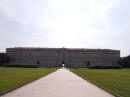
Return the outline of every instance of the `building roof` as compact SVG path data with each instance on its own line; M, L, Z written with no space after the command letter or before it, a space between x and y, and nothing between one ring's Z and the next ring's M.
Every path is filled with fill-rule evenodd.
M12 48L8 48L5 50L46 50L44 49L49 50L60 50L58 49L63 50L73 50L76 51L74 50L78 51L81 50L79 51L83 50L81 51L121 51L119 50L105 49L97 49L83 48L55 48L41 47L16 47Z

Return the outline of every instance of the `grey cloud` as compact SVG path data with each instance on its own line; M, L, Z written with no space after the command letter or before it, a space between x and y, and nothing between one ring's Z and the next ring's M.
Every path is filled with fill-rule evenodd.
M0 39L0 51L1 49L3 52L3 48L5 49L6 47L23 46L28 46L32 44L37 44L34 42L38 41L37 42L41 39L38 39L38 37L41 37L47 40L48 34L48 30L47 28L43 26L42 29L37 26L40 20L38 19L41 18L43 16L45 9L43 8L47 7L46 5L48 1L46 0L40 0L36 2L36 0L32 0L28 1L24 0L20 1L16 0L11 0L13 1L6 0L6 2L2 2L3 4L4 5L0 5L0 34L2 37Z
M130 9L130 5L129 7L130 3L130 1L128 0L121 0L119 4L113 8L108 11L108 15L110 19L111 17L112 22L114 25L113 26L117 27L121 27L128 23L130 20L130 11L129 13Z

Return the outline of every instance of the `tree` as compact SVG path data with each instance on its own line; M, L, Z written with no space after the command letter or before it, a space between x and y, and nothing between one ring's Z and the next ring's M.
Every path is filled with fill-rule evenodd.
M127 68L130 68L130 54L129 56L121 58L120 57L119 65L120 63L123 67Z
M5 53L0 53L0 65L4 63L9 63L10 61L10 57Z

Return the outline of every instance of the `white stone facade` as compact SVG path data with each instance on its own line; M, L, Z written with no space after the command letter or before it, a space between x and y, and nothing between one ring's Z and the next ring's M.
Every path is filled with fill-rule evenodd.
M66 67L87 67L89 65L117 65L120 57L120 52L119 50L101 49L91 49L73 48L22 48L18 47L16 48L8 48L6 49L7 55L9 55L11 58L11 62L14 63L21 63L34 64L38 64L42 67L58 67L62 65L63 64L65 64Z

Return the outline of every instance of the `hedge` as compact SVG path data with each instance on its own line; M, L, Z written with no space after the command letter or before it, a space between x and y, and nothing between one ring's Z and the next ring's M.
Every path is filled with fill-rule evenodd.
M119 69L124 68L120 65L89 65L88 68L91 69Z
M31 68L38 68L39 67L38 64L28 64L16 63L10 63L8 64L3 64L0 66L5 67L18 67Z

